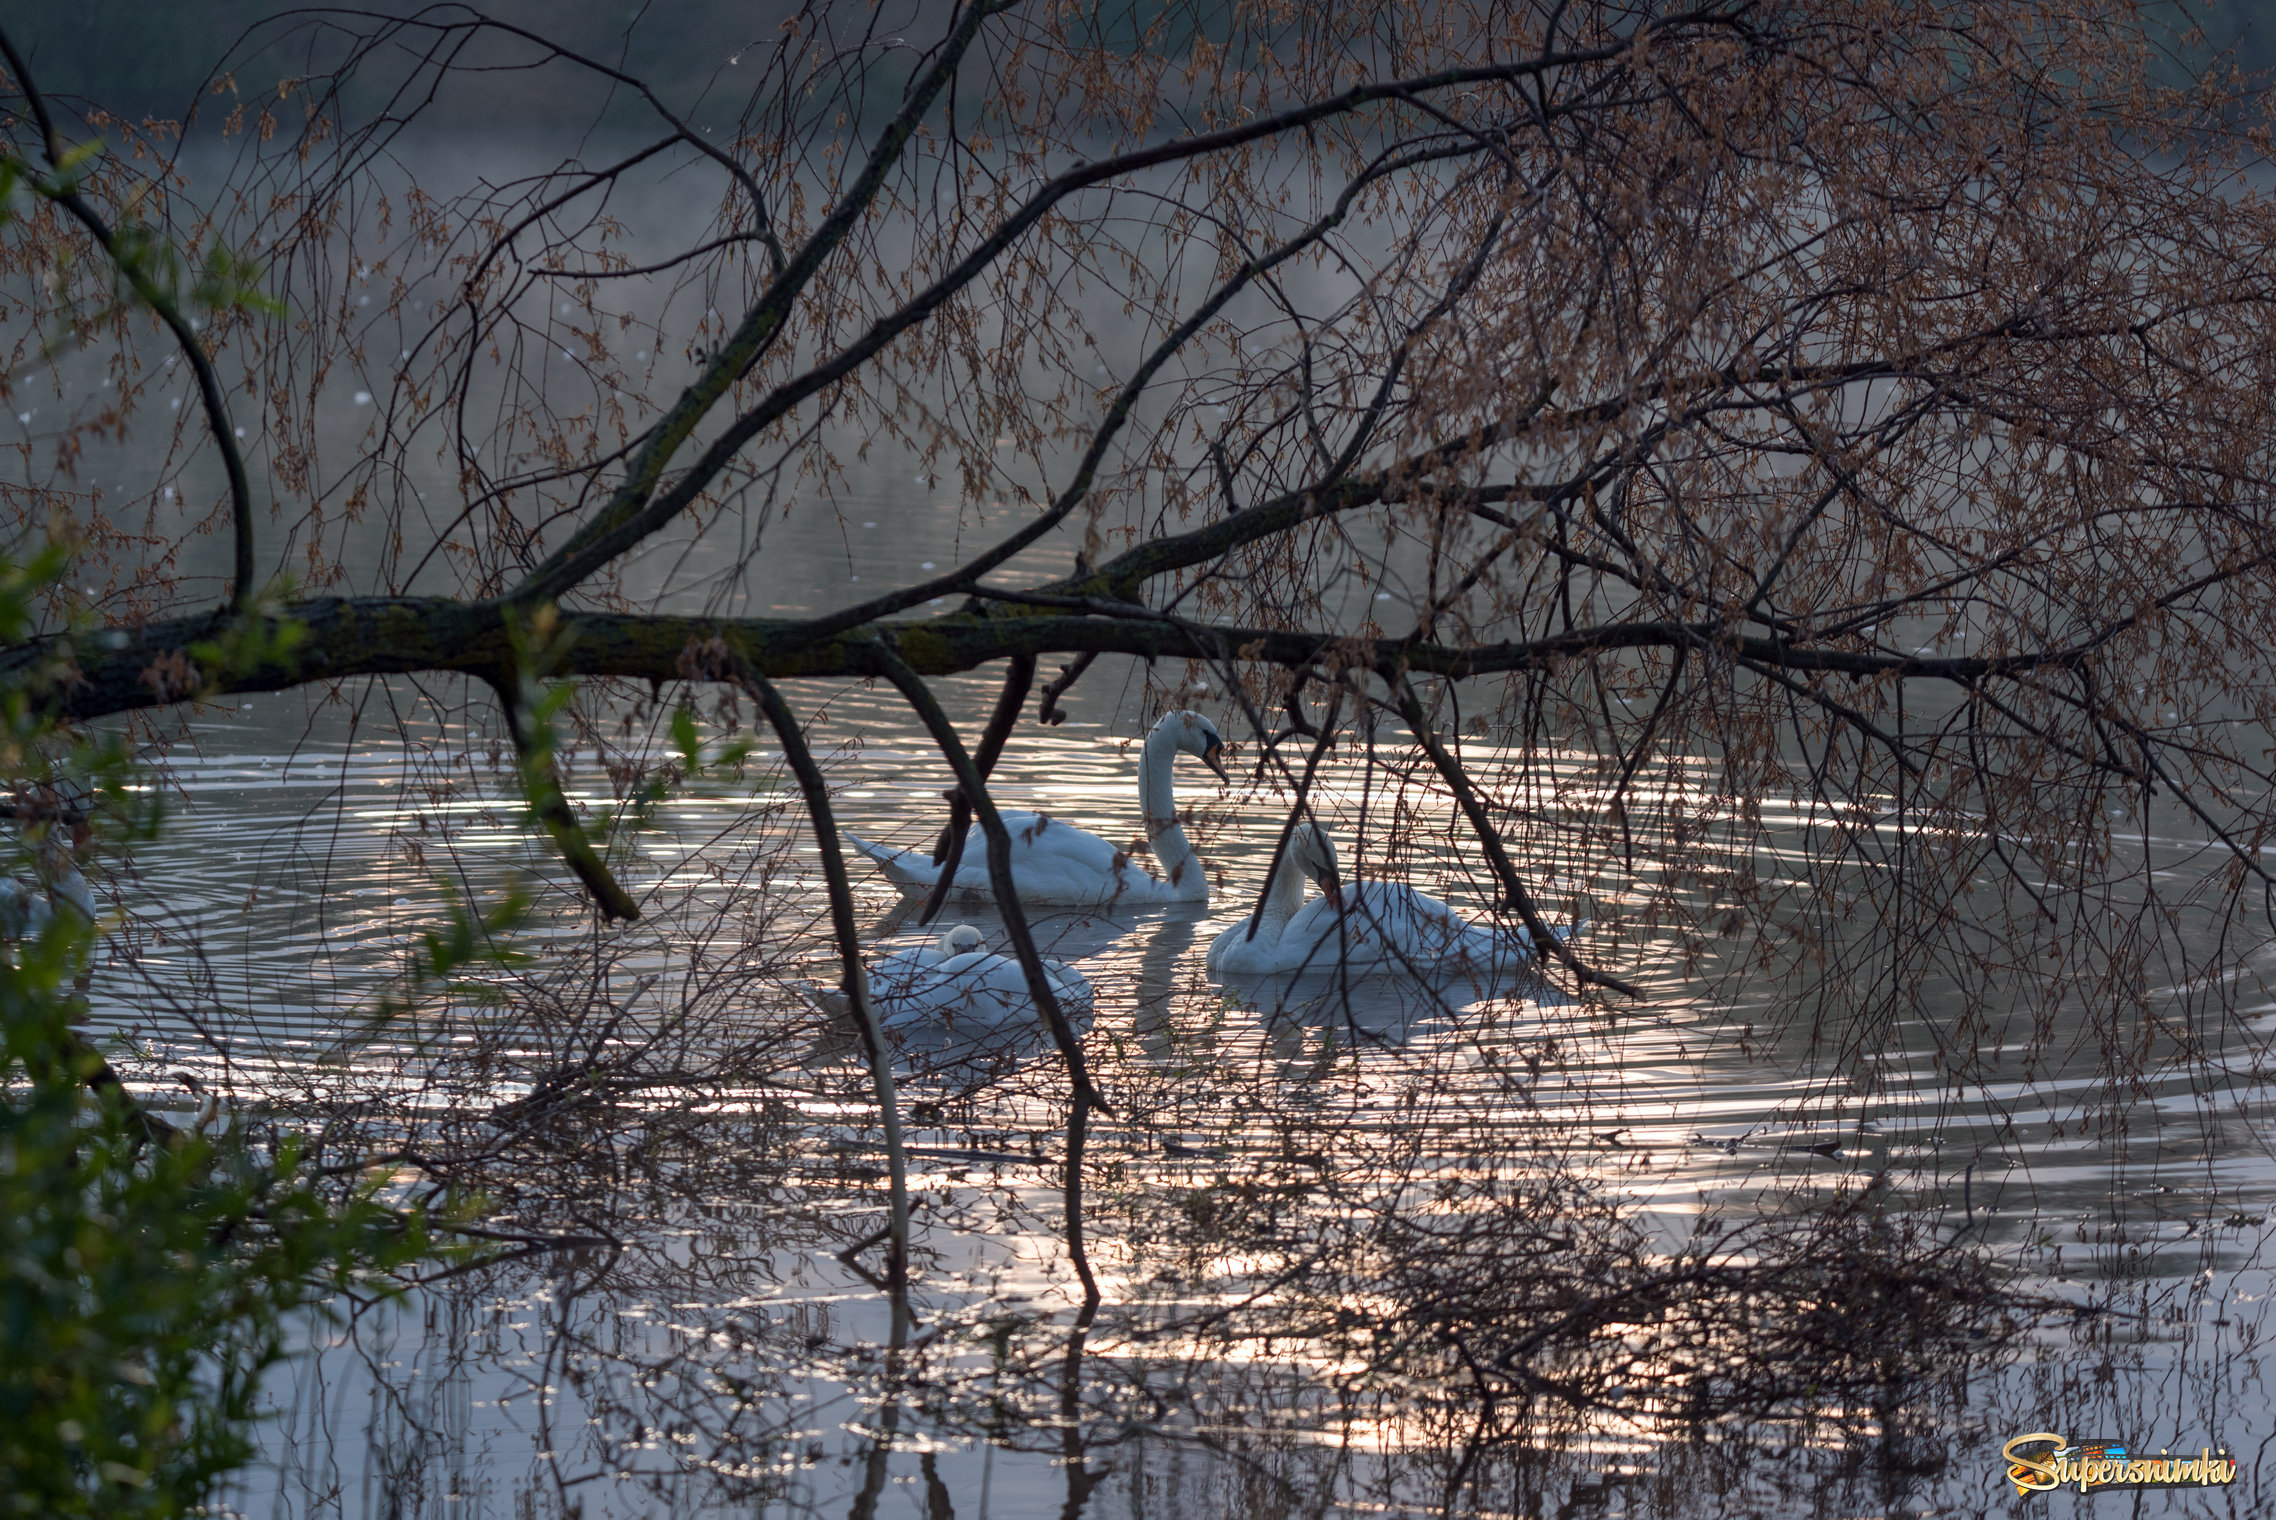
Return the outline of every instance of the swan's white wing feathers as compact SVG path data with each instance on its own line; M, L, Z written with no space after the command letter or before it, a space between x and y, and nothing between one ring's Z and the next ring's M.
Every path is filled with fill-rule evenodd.
M1307 902L1285 929L1281 941L1290 948L1281 959L1288 968L1330 969L1343 962L1357 968L1394 974L1452 974L1514 970L1532 961L1534 950L1529 933L1521 927L1509 929L1467 921L1441 901L1399 883L1368 881L1344 885L1338 899L1319 897ZM1556 931L1560 939L1569 938L1580 926Z
M1101 836L1046 815L1022 810L1008 810L1000 814L1010 836L1012 876L1022 902L1092 903L1169 901L1177 893ZM909 888L931 888L941 873L926 850L895 851L846 834L855 849L881 866L892 881ZM976 829L968 839L953 882L958 890L993 895L983 839Z
M895 850L866 840L846 831L841 831L844 838L857 852L879 865L893 881L904 886L929 886L938 878L939 868L931 863L929 852Z

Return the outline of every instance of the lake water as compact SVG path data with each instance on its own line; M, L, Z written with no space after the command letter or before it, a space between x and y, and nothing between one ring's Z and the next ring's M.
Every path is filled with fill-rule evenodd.
M1255 1284L1238 1258L1181 1275L1163 1201L1284 1171L1297 1134L1346 1170L1344 1198L1435 1170L1543 1159L1583 1177L1673 1245L1697 1226L1814 1208L1879 1177L1888 1210L1967 1230L2036 1293L2116 1311L2049 1319L1932 1424L1949 1460L1892 1476L1832 1430L1763 1432L1680 1445L1614 1418L1562 1438L1510 1484L1556 1513L1686 1512L1704 1480L1737 1512L1817 1512L1974 1512L1995 1504L1998 1442L2083 1418L2134 1438L2255 1450L2273 1426L2253 1369L2273 1184L2246 1030L2232 1056L2155 1073L2121 1135L2081 1121L2099 1079L2058 1030L2037 1076L1958 1087L1939 1074L1936 1030L1895 1025L1860 1054L1811 1032L1740 978L1703 997L1673 945L1611 934L1582 943L1648 987L1645 1001L1576 1003L1549 990L1483 1004L1364 982L1314 1008L1278 1012L1208 982L1200 952L1254 898L1282 816L1270 791L1179 772L1219 886L1209 909L1041 917L1047 952L1080 964L1099 994L1086 1048L1117 1111L1094 1131L1092 1245L1106 1299L1071 1423L1046 1395L1076 1301L1058 1232L1059 1076L1047 1050L995 1073L905 1078L921 1263L915 1305L927 1367L877 1468L884 1304L835 1254L875 1225L878 1149L844 1040L801 997L821 910L812 848L762 751L745 777L698 781L638 837L624 873L650 907L642 925L598 936L556 883L524 940L544 957L499 1010L442 1001L371 1037L342 1039L454 881L479 895L514 868L542 877L483 742L467 745L464 712L374 740L293 696L200 716L172 765L173 826L116 876L128 923L96 985L101 1018L138 1036L137 1078L161 1100L190 1069L252 1111L364 1091L375 1113L454 1112L454 1145L603 1024L593 996L626 1016L606 1034L650 1084L566 1119L540 1145L559 1171L520 1177L496 1203L506 1224L617 1239L461 1277L369 1314L278 1376L280 1477L239 1500L248 1514L840 1513L882 1482L881 1513L1056 1514L1073 1471L1104 1473L1085 1501L1092 1514L1278 1513L1291 1494L1330 1494L1329 1513L1437 1512L1427 1421L1339 1407L1336 1360L1301 1332L1228 1362L1221 1346L1148 1340L1116 1311L1238 1302ZM1146 673L1100 666L1077 689L1065 727L1023 725L999 772L999 798L1126 839ZM813 712L847 827L916 844L937 825L942 774L888 690L795 691ZM1323 799L1347 843L1361 811L1417 810L1413 880L1474 904L1461 852L1428 788L1357 764L1329 772ZM914 942L895 893L857 865L865 913L880 943ZM1595 879L1560 908L1612 921L1649 886ZM395 725L416 698L407 688L349 697L359 726ZM1180 1390L1151 1421L1133 1417L1131 1388L1174 1371ZM948 682L959 717L976 723L992 683ZM580 796L605 809L607 779L587 764ZM993 914L968 903L950 912L1001 939ZM1070 1429L1090 1467L1068 1466Z
M1582 953L1642 985L1645 998L1577 1001L1543 984L1490 1000L1364 981L1280 1006L1211 983L1202 953L1255 899L1288 802L1238 755L1229 789L1188 763L1177 779L1216 887L1208 909L1039 916L1046 952L1078 964L1099 996L1085 1049L1112 1106L1091 1132L1089 1238L1105 1306L1083 1334L1059 1219L1065 1084L1051 1054L904 1077L919 1258L910 1344L889 1356L889 1315L855 1248L878 1224L880 1149L864 1079L808 984L825 980L816 854L765 741L742 771L698 777L616 841L642 922L601 932L517 819L485 699L457 684L396 680L226 704L189 714L163 756L173 818L161 839L102 866L123 918L94 982L95 1018L142 1093L187 1111L184 1071L227 1094L238 1121L323 1122L329 1161L406 1147L374 1170L406 1193L425 1186L424 1147L482 1193L491 1229L586 1241L452 1276L328 1330L276 1375L265 1468L232 1501L242 1513L302 1516L747 1515L1974 1514L2007 1507L1999 1445L2033 1429L2244 1454L2238 1486L2173 1498L2173 1513L2267 1512L2276 1409L2259 1377L2275 1187L2262 1050L2276 1006L2220 1015L2192 1059L2117 1059L2082 1004L1952 1060L1963 997L1927 986L1919 1014L1803 1003L1725 946L1657 927L1668 840L1642 825L1632 858L1583 851L1577 826L1603 809L1607 781L1594 755L1469 746L1474 765L1508 769L1514 849L1558 920L1593 919ZM1373 1261L1438 1199L1509 1228L1543 1195L1629 1229L1643 1254L1857 1206L1987 1256L2033 1307L1999 1355L1913 1385L1903 1410L1830 1409L1694 1427L1542 1406L1528 1438L1466 1460L1464 1375L1372 1374L1367 1348L1404 1333L1413 1300L1316 1286L1341 1263ZM1004 526L1017 495L970 503L883 448L836 487L758 513L760 548L728 593L673 545L638 571L661 601L815 612L953 564ZM1189 704L1250 739L1216 673L1104 660L1074 690L1062 728L1023 722L996 775L999 803L1040 809L1121 842L1138 834L1134 746L1154 712ZM1330 759L1316 795L1358 873L1399 875L1476 911L1481 866L1393 723ZM932 838L947 775L890 690L795 685L850 829L905 845ZM486 904L517 874L537 884L527 966L477 995L432 995L380 1026L369 1015L453 893ZM571 747L570 793L599 820L620 801L607 765L659 758L665 712L621 692L593 698ZM1701 821L1759 802L1764 834L1731 857L1768 870L1828 824L1793 797L1727 798L1701 755L1642 782ZM2217 867L2208 841L2154 813L2133 844L2178 892ZM881 877L855 865L867 933L882 948L924 938ZM974 731L995 693L990 673L940 683L953 716ZM548 1110L526 1106L546 1078L591 1067L607 1080ZM2189 1019L2204 989L2181 975L2151 1000ZM752 717L702 706L714 747ZM1058 541L1023 562L1038 577L1070 562ZM984 904L950 910L1002 943ZM85 466L133 478L135 450ZM342 435L363 424L342 382Z

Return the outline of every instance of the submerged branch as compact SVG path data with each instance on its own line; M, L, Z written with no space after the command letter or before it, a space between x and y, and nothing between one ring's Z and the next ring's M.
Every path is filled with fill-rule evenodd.
M799 785L816 838L846 1002L862 1041L883 1126L889 1173L889 1255L887 1281L898 1339L906 1319L909 1252L909 1211L906 1157L891 1057L870 998L850 883L840 846L826 782L793 713L767 678L745 665L734 664L721 673L754 696L777 735L787 763Z

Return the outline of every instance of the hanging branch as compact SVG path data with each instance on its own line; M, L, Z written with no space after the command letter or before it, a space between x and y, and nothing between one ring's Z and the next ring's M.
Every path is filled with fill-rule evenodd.
M1296 797L1279 835L1264 878L1266 884L1249 916L1244 941L1253 941L1260 927L1265 906L1297 825L1309 813L1308 794L1319 765L1334 743L1335 728L1344 692L1339 683L1334 689L1297 787ZM1292 699L1291 712L1297 711Z
M1003 687L974 757L975 768L983 781L989 776L1011 733L1033 681L1037 661L1031 653L1012 657ZM936 844L932 860L942 869L917 921L921 926L932 923L945 903L961 863L971 818L971 803L961 787L950 789L951 819Z
M230 493L234 547L234 574L228 605L231 612L241 615L250 611L255 593L254 534L250 482L218 378L199 338L169 293L152 279L141 253L121 246L117 231L65 181L37 188L40 194L62 208L88 231L135 293L167 326L193 371L213 441L221 456ZM64 175L70 151L65 149L45 99L33 83L27 64L4 29L0 29L0 53L25 97L42 137L44 152L51 168Z
M909 1214L906 1159L890 1055L870 999L850 884L825 781L795 717L772 684L744 662L734 658L728 675L757 702L782 743L785 761L800 786L820 857L846 1002L861 1037L884 1130L889 1182L889 1218L887 1290L893 1304L896 1346L905 1332L909 1247Z
M1601 985L1630 997L1643 998L1644 992L1631 983L1589 967L1548 927L1511 861L1481 796L1461 765L1439 739L1414 689L1401 671L1387 667L1379 672L1394 696L1404 720L1456 798L1479 841L1488 862L1503 889L1507 905L1521 918L1539 955L1554 955L1585 985Z
M606 868L562 791L555 761L550 724L533 695L526 666L517 664L507 673L487 677L497 697L517 759L521 785L532 818L544 829L558 854L587 889L607 921L633 921L640 917L638 904Z
M1039 722L1047 726L1057 726L1065 722L1066 714L1056 705L1097 659L1097 651L1087 651L1077 656L1070 664L1061 667L1059 675L1044 687L1039 703L1037 716Z
M1007 671L1006 681L973 756L975 769L984 780L989 776L1007 744L1033 682L1037 662L1031 653L1013 656Z
M1089 1109L1112 1112L1090 1079L1079 1043L1059 1004L1034 942L1011 877L1011 839L977 769L929 688L899 656L879 645L880 672L900 690L921 722L927 727L973 805L985 836L991 885L1036 1009L1043 1015L1068 1071L1072 1094L1064 1185L1066 1232L1070 1258L1083 1285L1086 1306L1095 1308L1101 1297L1087 1256L1082 1229L1082 1161Z

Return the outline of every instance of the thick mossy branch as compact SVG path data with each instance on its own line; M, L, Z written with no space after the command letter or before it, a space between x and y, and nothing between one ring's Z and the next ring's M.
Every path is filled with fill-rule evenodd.
M1057 654L1116 653L1152 660L1238 658L1288 667L1374 668L1395 641L1366 641L1341 633L1208 625L999 602L990 613L963 613L919 622L878 624L816 640L802 621L565 611L562 622L575 634L553 675L653 680L702 679L700 651L721 648L772 680L880 676L886 645L922 676L962 673L999 660ZM498 605L433 598L313 599L286 605L267 617L269 624L298 623L304 634L292 650L223 674L200 669L190 650L215 638L215 620L202 616L0 648L0 689L43 685L57 716L84 720L209 696L280 690L313 682L412 672L456 672L491 680L515 655ZM1542 638L1461 647L1427 641L1395 644L1398 663L1411 674L1461 678L1540 668L1593 653L1646 648L1718 649L1758 665L1793 672L1976 682L2072 664L2131 625L2126 618L2065 648L1994 658L1931 658L1805 646L1732 633L1720 623L1649 620L1582 627ZM66 656L72 673L59 687L49 678L56 655Z

